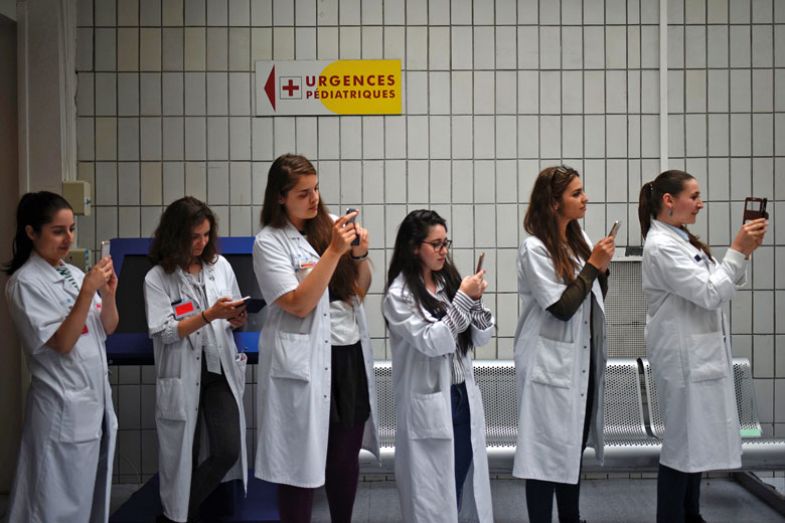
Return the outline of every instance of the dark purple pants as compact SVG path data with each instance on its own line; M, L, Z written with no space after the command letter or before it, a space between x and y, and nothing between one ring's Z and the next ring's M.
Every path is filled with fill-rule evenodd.
M361 422L348 429L344 428L337 424L330 424L328 440L327 460L325 474L325 486L332 523L350 523L359 479L359 453L361 446L365 422ZM278 484L278 507L281 523L310 523L314 493L316 489L304 488Z

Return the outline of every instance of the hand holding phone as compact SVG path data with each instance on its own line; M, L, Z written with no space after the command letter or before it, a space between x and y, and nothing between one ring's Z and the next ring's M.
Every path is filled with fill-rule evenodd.
M347 220L346 224L347 226L356 224L355 223L356 217L356 215L348 220ZM349 214L358 212L357 209L350 207L346 209L346 213L344 214ZM360 239L359 235L352 241L351 245L356 246L360 244Z

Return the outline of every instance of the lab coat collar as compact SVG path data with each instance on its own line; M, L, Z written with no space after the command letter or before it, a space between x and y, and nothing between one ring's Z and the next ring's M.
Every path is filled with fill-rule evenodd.
M320 259L320 256L313 247L304 235L287 219L284 229L286 236L291 240L296 243L300 243L304 249L310 252L310 253Z
M34 251L32 250L29 261L40 273L43 276L51 283L59 283L65 281L65 276L58 271L53 266ZM61 259L61 264L65 264L64 263Z
M653 219L651 223L651 229L659 231L668 235L680 241L685 242L689 245L689 241L672 226L655 219Z

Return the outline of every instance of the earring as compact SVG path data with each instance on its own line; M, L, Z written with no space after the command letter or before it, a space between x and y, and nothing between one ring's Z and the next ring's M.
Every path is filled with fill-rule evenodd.
M668 216L671 217L673 216L673 210L671 207L668 212Z

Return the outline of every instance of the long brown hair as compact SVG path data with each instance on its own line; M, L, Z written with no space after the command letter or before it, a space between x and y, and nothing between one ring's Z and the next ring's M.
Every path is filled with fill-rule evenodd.
M545 168L539 173L531 193L529 204L524 221L524 229L530 234L535 236L543 242L551 257L556 272L566 284L572 282L579 267L573 256L577 256L587 261L591 252L577 219L568 222L566 234L567 238L566 244L560 239L558 210L562 196L573 179L579 176L576 170L563 165Z
M684 183L695 178L688 173L678 170L668 170L657 176L654 180L643 185L640 192L638 213L642 235L645 239L651 227L651 220L657 217L663 208L663 195L668 194L674 197L678 196L684 189ZM685 225L680 225L680 229L687 233L690 244L702 251L713 261L710 247L688 230Z
M269 170L263 205L260 218L261 225L283 229L289 222L284 205L280 202L280 198L285 197L297 184L299 177L309 175L317 175L316 170L312 163L304 156L292 154L283 154L274 161ZM355 264L351 259L348 252L340 260L329 283L329 290L331 299L349 300L352 296L364 297L364 290L357 285L358 272ZM305 222L303 233L309 243L321 256L329 245L332 235L333 222L320 196L316 217Z
M152 264L160 264L167 274L171 274L179 266L185 270L192 261L192 230L208 219L210 226L209 240L199 257L204 264L211 264L216 261L217 253L217 221L212 211L204 202L190 196L181 198L171 203L165 210L155 231L149 254Z

